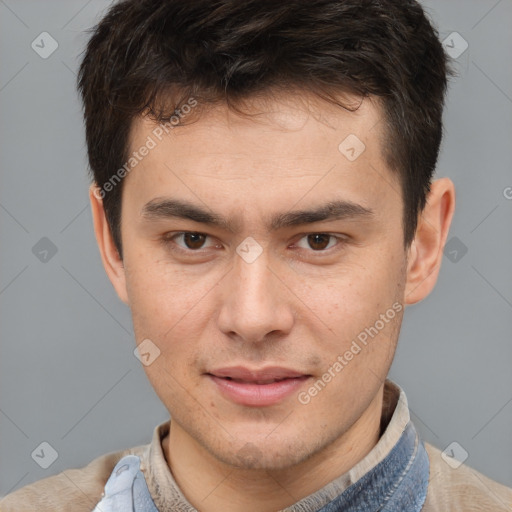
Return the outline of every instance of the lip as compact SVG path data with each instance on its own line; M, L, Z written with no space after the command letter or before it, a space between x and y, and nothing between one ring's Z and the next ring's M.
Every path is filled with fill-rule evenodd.
M248 406L267 406L277 404L296 391L312 376L297 371L281 367L268 367L261 369L252 369L239 366L227 368L221 368L205 374L225 397L238 404Z

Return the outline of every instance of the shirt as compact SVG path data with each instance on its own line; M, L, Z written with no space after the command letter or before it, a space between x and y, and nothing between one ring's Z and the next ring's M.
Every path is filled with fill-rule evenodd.
M141 483L147 490L156 509L162 511L196 512L179 488L166 461L162 448L162 441L169 432L173 421L169 420L155 427L151 443L100 456L83 468L68 470L26 486L0 500L0 512L45 511L92 511L102 499L107 481L120 470L118 465L125 456L132 455L140 461ZM388 379L385 385L381 424L382 435L373 449L351 469L309 496L286 508L283 512L303 512L345 510L350 508L334 508L336 501L359 485L364 489L383 483L364 479L379 473L385 480L387 472L375 473L379 466L387 462L403 441L406 433L415 432L410 417L406 396L402 389ZM457 464L432 445L421 442L428 456L428 488L421 508L422 512L465 511L470 512L497 511L512 511L512 490L488 478L467 466ZM409 490L411 496L418 494L417 485L410 483Z

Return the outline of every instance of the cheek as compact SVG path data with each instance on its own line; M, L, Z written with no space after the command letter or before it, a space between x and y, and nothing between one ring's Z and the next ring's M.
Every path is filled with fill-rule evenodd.
M322 328L339 342L340 336L344 339L357 335L358 331L374 323L396 300L397 292L398 276L394 269L378 260L366 262L361 259L360 263L347 265L334 269L325 270L323 274L312 279L304 275L301 279L301 285L291 282L290 288L295 290L303 305L304 314L316 319ZM296 279L296 275L290 278Z
M159 355L149 366L144 365L144 370L156 393L168 408L176 406L172 397L182 396L184 388L191 393L198 384L198 376L190 371L197 356L198 343L206 329L212 315L206 310L208 302L204 299L209 287L209 280L197 281L191 280L174 268L167 264L147 261L140 261L135 265L132 259L131 265L127 265L127 280L135 337L138 343L147 338L158 347Z
M126 266L127 286L135 334L138 342L148 338L156 344L169 365L173 366L184 358L193 348L195 339L199 338L201 332L211 316L205 309L208 303L204 298L208 295L208 290L211 286L209 279L191 280L174 267L165 263L149 261L147 257L145 261L129 261Z
M149 319L159 318L160 322L168 327L178 320L190 311L198 304L208 288L209 280L205 278L193 279L177 266L163 260L152 259L147 256L128 260L126 267L126 276L128 293L133 313L139 316L143 314Z

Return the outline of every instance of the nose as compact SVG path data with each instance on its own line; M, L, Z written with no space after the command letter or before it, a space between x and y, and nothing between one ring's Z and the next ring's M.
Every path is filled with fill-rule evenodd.
M235 256L234 267L226 276L222 283L222 303L218 318L219 329L230 338L245 342L256 343L286 335L291 331L294 322L293 305L293 296L283 282L283 276L279 277L278 265L270 269L268 254L265 250L256 260L249 263L237 255Z

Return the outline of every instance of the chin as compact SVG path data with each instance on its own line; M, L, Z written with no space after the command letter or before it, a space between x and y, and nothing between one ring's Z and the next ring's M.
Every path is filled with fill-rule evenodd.
M260 441L251 440L234 442L227 446L213 450L208 448L211 454L217 459L228 465L244 470L258 470L275 471L287 469L296 465L308 459L315 451L315 447L311 446L307 446L302 442L291 443L284 440L280 441L275 440L271 442L262 438ZM238 448L236 451L231 451L233 447Z

